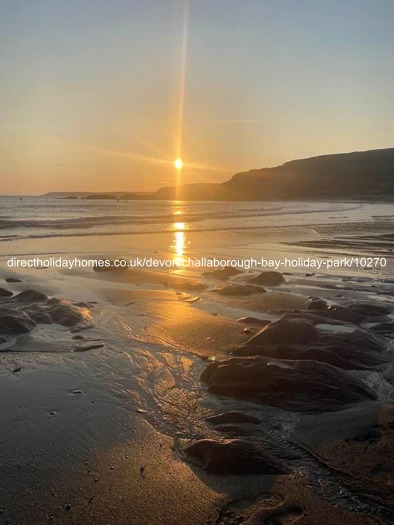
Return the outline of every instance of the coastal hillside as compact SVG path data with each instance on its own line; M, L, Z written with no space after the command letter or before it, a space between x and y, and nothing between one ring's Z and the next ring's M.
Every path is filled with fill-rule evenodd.
M235 174L230 180L222 184L190 184L180 187L179 198L186 200L287 200L322 199L361 199L394 200L394 148L341 154L327 155L291 161L277 167L258 169ZM171 199L176 197L175 187L166 187L158 190L155 194L156 199Z

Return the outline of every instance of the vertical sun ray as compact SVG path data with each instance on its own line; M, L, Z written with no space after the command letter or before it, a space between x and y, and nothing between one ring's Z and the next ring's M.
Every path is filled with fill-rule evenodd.
M185 92L186 78L187 51L188 31L189 0L183 0L183 19L182 34L181 49L180 72L179 97L178 104L177 121L176 125L175 146L176 159L175 164L177 176L176 179L176 186L177 200L179 195L179 187L181 183L181 173L183 165L182 158L183 123L184 119Z

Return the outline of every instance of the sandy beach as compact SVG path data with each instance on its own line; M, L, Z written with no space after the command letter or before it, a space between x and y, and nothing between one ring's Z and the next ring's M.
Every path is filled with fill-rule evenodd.
M283 226L279 236L272 227L203 232L174 229L151 235L51 237L48 251L42 251L43 237L1 243L0 292L1 471L0 522L7 524L57 523L66 524L283 524L384 524L392 522L393 434L393 302L391 217L376 205L382 219L361 222L356 212L347 220L304 226L305 215L291 217L299 224ZM282 260L286 257L324 260L349 256L386 258L386 266L372 269L352 267L320 271L304 267L284 270L229 268L114 269L13 268L6 264L11 258L49 257L107 259L141 257L261 258Z

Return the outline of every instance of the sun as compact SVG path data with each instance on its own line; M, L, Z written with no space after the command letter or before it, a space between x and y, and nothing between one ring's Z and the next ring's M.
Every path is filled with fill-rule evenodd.
M174 164L175 168L179 170L182 169L183 165L183 163L182 159L178 158L174 161Z

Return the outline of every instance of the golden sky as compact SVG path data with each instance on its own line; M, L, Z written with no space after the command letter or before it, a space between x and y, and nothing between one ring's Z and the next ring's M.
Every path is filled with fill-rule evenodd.
M0 62L2 82L0 88L0 194L38 194L50 191L147 191L174 184L178 173L173 163L178 156L183 158L182 182L224 181L237 171L276 165L288 160L321 154L389 147L393 146L394 94L394 71L392 65L394 1L371 1L245 0L158 0L134 1L72 0L65 2L38 0L27 2L4 0L0 5Z

